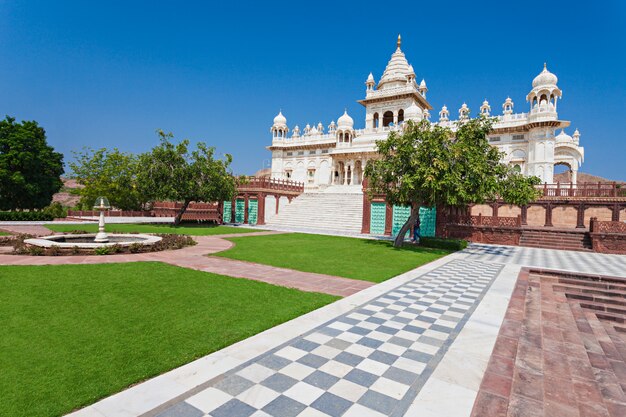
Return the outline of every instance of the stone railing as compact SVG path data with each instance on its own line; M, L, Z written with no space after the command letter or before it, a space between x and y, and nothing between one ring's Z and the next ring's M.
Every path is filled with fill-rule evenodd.
M213 221L217 222L221 221L221 217L218 203L199 203L191 202L183 215L182 220L207 221ZM183 206L183 204L178 202L154 202L152 214L157 217L175 217Z
M480 214L477 216L450 216L445 219L445 222L452 224L470 226L479 226L502 227L521 227L521 217L503 217L483 216Z
M594 216L590 221L590 234L592 245L592 249L596 252L614 254L626 254L626 223L618 221L599 221Z
M133 211L111 210L105 210L104 213L106 217L152 217L153 213L150 211ZM100 211L88 210L68 210L67 217L97 217L100 215Z
M542 196L545 197L626 197L626 186L624 186L615 182L607 183L597 182L599 183L580 183L576 184L568 183L544 184L537 187L542 190Z
M626 234L626 222L616 221L598 221L595 217L590 220L590 233L609 233Z
M290 180L285 180L263 177L247 177L244 182L240 183L238 186L238 191L257 190L259 189L277 191L283 191L295 193L300 193L304 192L304 183Z

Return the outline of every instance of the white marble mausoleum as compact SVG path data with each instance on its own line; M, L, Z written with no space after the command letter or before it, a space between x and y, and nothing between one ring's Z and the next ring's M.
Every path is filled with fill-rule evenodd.
M431 121L433 110L427 99L428 88L424 79L418 84L413 69L401 49L401 40L399 35L396 49L377 84L371 72L366 81L365 98L357 101L365 107L364 127L356 129L354 121L346 112L326 127L321 123L300 127L296 125L290 128L282 111L275 117L271 128L272 144L266 148L272 152L271 177L278 179L289 179L305 183L305 189L311 191L324 189L334 184L358 188L362 184L364 167L369 159L375 156L376 141L386 138L390 131L401 130L407 120L418 122L425 119ZM495 116L497 120L489 139L491 143L505 153L505 162L525 174L538 176L543 182L552 183L555 165L566 165L571 170L572 182L576 183L576 174L584 159L584 149L579 145L580 133L576 129L570 137L564 129L570 126L570 122L558 119L557 103L562 97L562 91L557 85L557 76L549 71L544 63L544 69L532 80L532 88L526 97L529 104L529 112L515 113L513 101L508 97L502 105L502 114L496 115L486 99L479 109L480 114ZM456 129L456 122L470 118L470 110L465 103L458 109L458 118L454 121L446 105L438 112L438 120L430 122Z

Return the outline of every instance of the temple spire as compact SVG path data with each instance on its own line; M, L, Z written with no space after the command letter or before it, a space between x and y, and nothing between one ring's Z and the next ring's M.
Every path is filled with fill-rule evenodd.
M397 48L400 49L401 45L401 36L399 33L397 40Z

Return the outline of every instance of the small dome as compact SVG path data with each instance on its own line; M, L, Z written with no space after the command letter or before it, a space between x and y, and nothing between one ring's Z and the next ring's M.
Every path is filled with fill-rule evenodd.
M420 83L419 87L422 88L426 88L426 83L424 79L422 79L422 81Z
M278 112L280 113L274 118L273 124L279 126L286 126L287 121L285 117L282 115L282 111Z
M368 83L374 83L375 81L372 73L370 71L370 73L366 81Z
M347 110L345 110L343 115L339 118L337 124L338 128L343 129L352 129L354 125L354 122L352 118L347 114Z
M544 62L544 69L539 75L535 77L532 83L533 88L541 86L556 86L558 79L556 75L547 70L547 66Z
M572 137L568 135L562 130L555 138L557 142L569 142L573 141Z
M420 120L422 117L423 113L421 109L413 102L404 112L404 116L406 120Z
M409 65L409 75L415 75L415 73L412 65L410 63Z

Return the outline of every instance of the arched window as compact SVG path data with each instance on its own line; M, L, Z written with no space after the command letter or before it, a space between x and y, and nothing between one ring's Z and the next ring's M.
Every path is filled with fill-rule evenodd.
M378 128L379 126L379 115L376 111L373 116L373 123L372 127L374 128Z
M383 114L383 127L386 127L393 123L393 112L389 111L388 111Z
M404 121L404 110L402 109L400 109L398 113L398 124L399 124Z
M339 134L339 141L340 143L344 141L344 133L342 132L340 133Z

